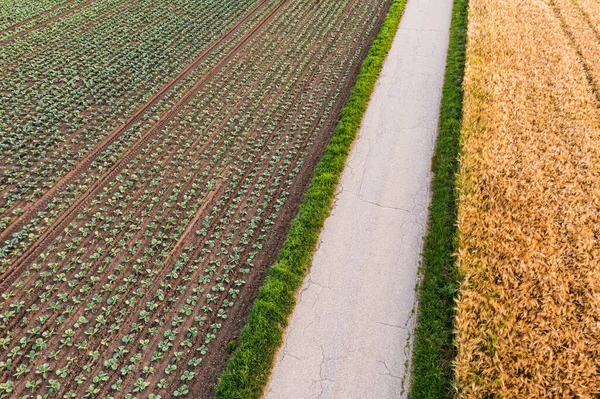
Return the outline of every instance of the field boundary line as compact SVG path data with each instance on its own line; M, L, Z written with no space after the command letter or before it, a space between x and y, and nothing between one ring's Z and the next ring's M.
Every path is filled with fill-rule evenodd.
M141 138L128 148L118 161L109 168L93 183L82 193L78 195L72 205L62 213L26 251L11 265L9 270L2 275L3 280L0 285L0 291L5 290L7 286L12 283L15 274L22 265L26 264L41 252L44 243L55 238L68 225L79 210L83 208L90 199L107 185L109 180L122 170L132 158L138 154L142 149L157 133L161 131L168 122L179 113L184 106L195 96L202 86L236 54L238 50L254 37L290 0L284 0L274 9L255 27L221 60L208 72L201 77L182 97L175 105L161 115L158 121L145 131ZM264 3L270 0L265 0Z
M453 342L454 337L453 328L455 313L455 300L459 279L455 255L457 248L457 212L458 200L456 188L460 147L460 134L462 126L463 83L466 57L467 25L469 0L454 0L440 113L439 130L432 164L431 203L429 207L428 230L424 240L420 278L417 295L417 316L412 361L412 371L409 398L452 398L454 393L453 383L454 379L453 362L456 352Z
M241 399L260 398L270 375L275 354L282 342L284 329L296 302L295 294L301 285L311 264L313 251L316 247L321 229L328 214L347 158L357 133L385 59L397 30L407 0L393 0L378 33L369 50L344 108L339 121L321 159L318 163L297 215L294 219L275 263L269 270L266 278L251 309L248 322L241 332L238 348L226 364L219 377L215 392L215 399Z
M121 137L122 133L130 128L142 118L148 110L162 100L173 87L182 80L220 45L236 33L240 27L259 11L270 0L263 0L233 26L225 35L214 42L176 75L164 85L130 116L125 122L112 130L66 174L61 178L37 200L25 207L24 213L0 234L0 242L4 242L21 229L34 218L38 211L65 188L82 174L100 154ZM134 148L134 143L130 148ZM141 137L138 141L144 139Z

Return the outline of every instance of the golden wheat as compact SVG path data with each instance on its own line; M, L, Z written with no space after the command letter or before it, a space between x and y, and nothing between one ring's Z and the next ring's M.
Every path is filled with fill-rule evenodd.
M456 322L456 380L459 398L520 397L597 397L600 393L600 114L598 89L600 81L600 3L596 0L470 0L462 146L459 182L459 242L458 265L463 278L459 293Z

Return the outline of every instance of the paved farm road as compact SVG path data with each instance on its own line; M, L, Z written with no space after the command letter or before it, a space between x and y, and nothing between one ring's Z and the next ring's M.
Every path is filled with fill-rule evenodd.
M266 399L376 399L406 397L409 383L407 361L410 357L411 338L414 327L415 287L430 194L430 167L436 134L451 15L452 0L409 0L400 27L378 83L344 173L331 215L326 222L310 273L305 280L266 394Z

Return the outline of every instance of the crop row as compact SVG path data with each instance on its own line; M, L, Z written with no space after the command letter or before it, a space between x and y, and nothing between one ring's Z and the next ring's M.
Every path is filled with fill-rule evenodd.
M9 27L5 30L0 32L0 44L3 45L9 43L34 31L42 28L51 23L77 11L84 8L96 0L71 0L52 7L36 16L21 21Z

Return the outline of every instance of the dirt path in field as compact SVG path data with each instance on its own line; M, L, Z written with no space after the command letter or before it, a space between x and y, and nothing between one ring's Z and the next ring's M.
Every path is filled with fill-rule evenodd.
M314 256L312 268L303 286L282 347L278 355L266 399L317 398L390 398L405 397L408 391L417 272L428 213L431 158L436 137L452 6L452 0L409 0L397 35L372 98L340 184L334 207L321 235L321 242Z

